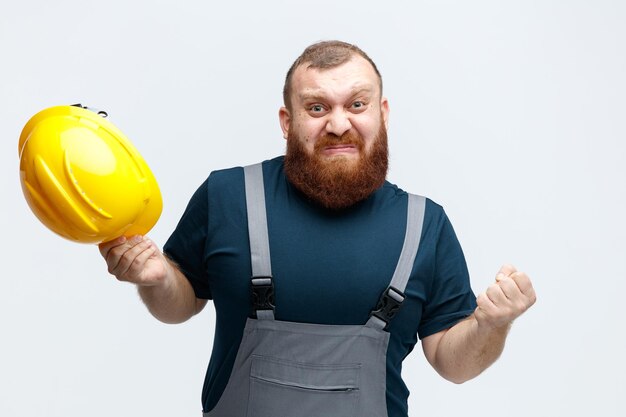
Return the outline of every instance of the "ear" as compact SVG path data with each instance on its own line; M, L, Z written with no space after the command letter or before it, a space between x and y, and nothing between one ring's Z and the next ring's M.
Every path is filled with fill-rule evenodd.
M381 113L383 120L386 129L388 129L388 124L389 112L390 110L388 101L386 97L382 97L380 105L381 109Z
M285 107L281 107L279 110L279 120L284 139L288 138L289 129L291 120L291 118L289 110Z

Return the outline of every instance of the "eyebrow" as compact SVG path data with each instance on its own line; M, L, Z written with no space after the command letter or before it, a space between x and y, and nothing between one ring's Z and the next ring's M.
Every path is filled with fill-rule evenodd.
M325 95L321 89L315 89L317 90L301 92L298 96L299 96L300 100L305 101L315 101L324 99ZM355 86L352 91L350 95L352 97L357 96L364 93L369 93L373 94L374 88L370 86Z

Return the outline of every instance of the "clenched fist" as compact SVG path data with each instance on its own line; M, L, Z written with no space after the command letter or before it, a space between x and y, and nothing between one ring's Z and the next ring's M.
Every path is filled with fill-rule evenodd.
M477 322L480 327L487 328L501 328L506 326L523 313L535 303L536 297L532 284L528 276L524 272L519 272L511 265L504 265L500 270L496 276L496 282L489 286L486 291L477 297L477 307L474 314Z
M109 242L103 243L99 245L99 249L108 266L108 271L119 280L134 283L141 286L153 286L163 284L169 269L171 267L163 254L152 241L145 237L137 235L130 238L121 237Z

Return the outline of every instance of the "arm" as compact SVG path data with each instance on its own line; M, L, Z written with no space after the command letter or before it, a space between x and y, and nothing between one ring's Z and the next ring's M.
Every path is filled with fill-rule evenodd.
M107 263L109 272L121 281L131 282L137 285L140 296L153 316L164 323L182 323L201 311L206 304L206 300L197 299L191 285L184 275L172 261L168 260L152 241L140 236L135 236L129 239L122 237L100 245L100 251Z
M532 284L526 274L517 271L511 265L504 265L496 277L496 283L492 284L486 291L477 297L477 307L473 315L448 329L424 338L422 344L426 358L436 371L445 378L456 383L462 383L475 377L495 362L503 350L506 337L512 321L534 304L536 297Z
M169 271L163 285L145 286L138 285L138 291L140 296L150 312L154 317L163 322L172 324L184 322L201 311L207 303L207 300L196 298L195 294L191 285L185 276L171 260L165 258Z

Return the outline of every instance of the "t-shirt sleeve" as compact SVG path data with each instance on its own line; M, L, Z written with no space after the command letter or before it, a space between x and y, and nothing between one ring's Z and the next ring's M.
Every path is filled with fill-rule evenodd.
M207 239L208 221L208 179L198 188L190 200L175 230L164 245L164 253L177 264L192 285L197 298L206 299L212 298L204 261L205 247Z
M428 297L423 309L422 319L418 331L420 339L436 333L452 326L459 321L473 313L476 307L476 298L471 288L469 275L463 251L448 217L443 212L436 248L434 272Z

